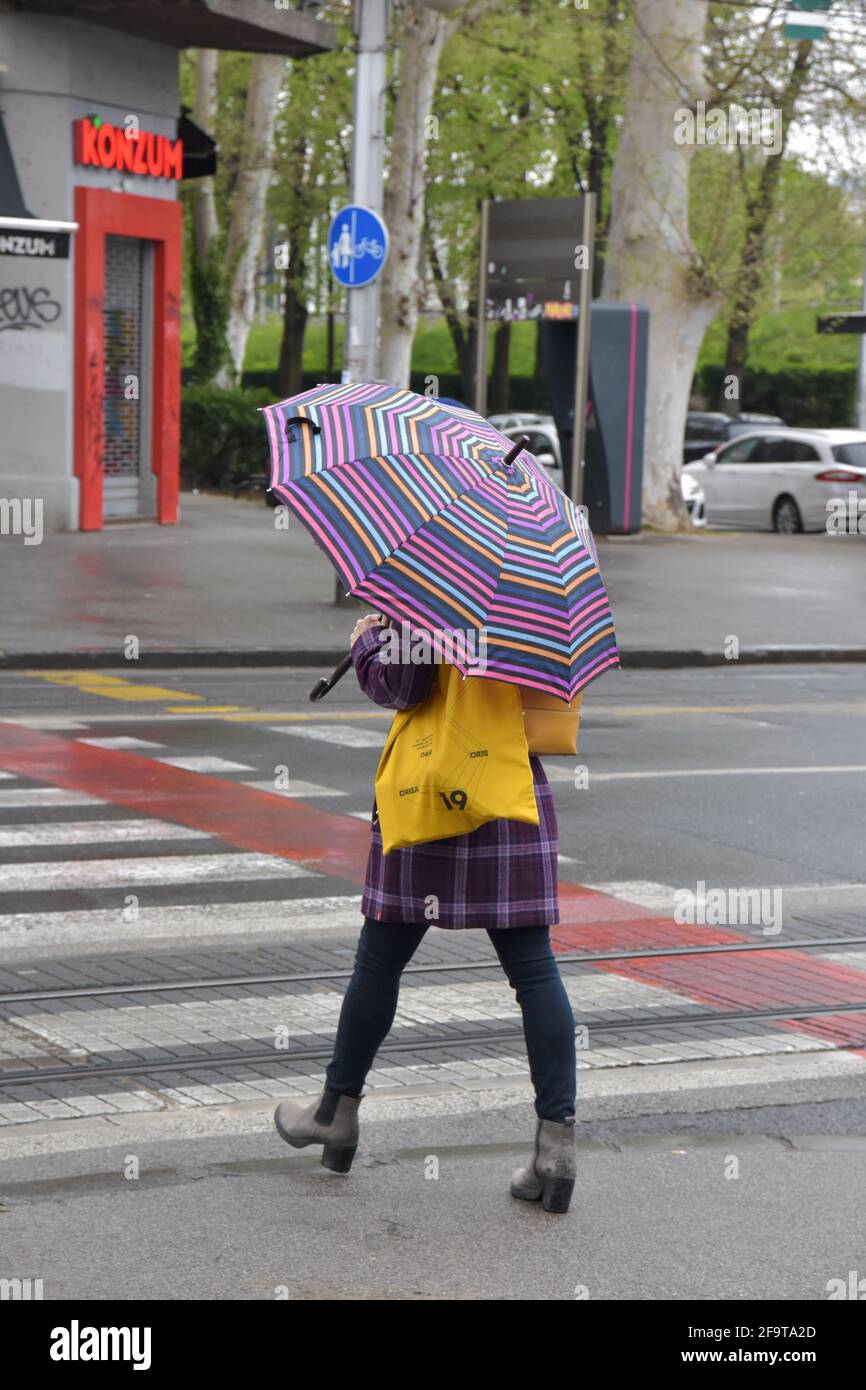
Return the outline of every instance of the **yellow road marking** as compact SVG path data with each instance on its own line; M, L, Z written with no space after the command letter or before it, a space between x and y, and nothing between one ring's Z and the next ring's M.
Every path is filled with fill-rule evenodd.
M24 675L59 685L78 689L83 693L94 694L107 698L132 701L179 701L204 702L204 696L153 685L139 684L121 677L86 671L24 671Z
M332 709L328 711L320 710L302 713L278 711L244 713L225 716L227 722L250 722L259 721L264 722L278 720L282 722L312 721L318 723L328 721L351 721L386 719L392 718L395 711L383 709L368 711L342 711Z
M363 710L316 709L306 712L271 710L263 711L241 705L210 705L202 695L153 685L143 684L115 675L86 670L26 670L22 675L110 699L134 702L162 702L166 712L194 716L218 716L229 722L307 722L389 720L395 711L385 709ZM784 703L739 703L696 705L625 705L590 702L585 707L585 716L591 719L593 715L627 718L663 718L717 714L788 714L797 713L866 716L866 701L799 701Z
M686 706L682 705L654 706L628 706L610 705L604 706L587 703L585 714L599 713L621 715L629 717L722 713L740 714L759 713L808 713L829 714L844 713L861 715L866 714L866 702L840 702L819 701L815 702L793 702L778 704L766 703Z
M196 715L205 714L226 714L230 712L240 711L244 709L244 706L236 705L201 705L192 710L184 706L166 706L165 708L167 713L179 713L183 714L188 713Z

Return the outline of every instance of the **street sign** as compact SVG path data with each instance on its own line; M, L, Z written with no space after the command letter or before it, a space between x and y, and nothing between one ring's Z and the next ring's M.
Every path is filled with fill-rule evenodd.
M590 249L580 245L580 230L583 220L583 199L579 196L493 201L489 207L489 225L486 255L485 317L491 321L577 317L577 303L582 272Z
M828 17L826 13L830 8L832 0L789 0L789 7L785 17L782 36L799 41L807 40L812 41L824 37L828 23Z
M862 334L866 333L866 312L851 312L817 318L817 332L823 334Z
M328 236L328 249L331 271L338 283L348 288L359 288L374 281L385 265L388 249L388 234L384 221L376 212L359 205L347 205L338 211L332 222Z

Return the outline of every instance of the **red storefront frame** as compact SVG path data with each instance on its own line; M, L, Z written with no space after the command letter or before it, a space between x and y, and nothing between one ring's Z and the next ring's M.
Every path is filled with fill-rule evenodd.
M75 218L79 225L75 250L74 470L80 481L79 525L82 530L100 530L103 524L103 483L104 277L106 236L114 235L145 239L154 243L152 471L157 477L157 521L166 525L178 521L180 418L180 320L182 209L178 202L79 186L75 190Z

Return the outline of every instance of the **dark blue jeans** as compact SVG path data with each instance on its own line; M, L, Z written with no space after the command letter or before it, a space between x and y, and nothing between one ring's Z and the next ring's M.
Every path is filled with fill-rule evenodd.
M522 1011L524 1033L538 1117L558 1122L575 1113L576 1091L575 1019L552 951L547 925L496 929L488 933ZM353 974L344 997L332 1059L325 1073L328 1090L359 1097L376 1054L392 1025L397 1006L401 974L423 938L429 924L385 923L366 918L360 935Z

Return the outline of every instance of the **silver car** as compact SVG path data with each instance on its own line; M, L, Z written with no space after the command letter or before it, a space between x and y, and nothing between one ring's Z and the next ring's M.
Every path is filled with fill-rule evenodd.
M508 438L516 441L523 437L528 438L527 450L548 470L548 477L555 486L562 488L563 484L560 443L558 434L554 423L544 423L498 429Z
M488 417L488 422L496 428L503 432L522 427L553 424L553 415L529 412L511 412L504 414L496 414Z
M813 430L784 428L755 430L682 467L682 492L694 524L743 529L773 530L783 534L830 529L830 520L841 508L854 512L853 525L846 528L857 532L860 514L866 528L866 432L839 429Z

